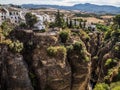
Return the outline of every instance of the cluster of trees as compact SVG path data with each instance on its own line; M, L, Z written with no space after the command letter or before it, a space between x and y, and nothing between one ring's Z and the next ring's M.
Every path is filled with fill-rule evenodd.
M113 19L114 23L114 28L116 29L120 29L120 15L116 15Z
M62 28L78 28L76 29L83 28L84 29L86 25L86 22L88 21L81 19L72 19L66 18L66 19L65 21L64 14L60 13L59 9L55 15L55 22L49 23L49 26L47 22L44 23L51 28L57 27ZM21 23L20 26L22 28L30 28L34 27L34 24L38 22L36 21L38 21L36 16L31 13L26 13L25 17L26 23ZM79 22L79 25L76 23Z
M56 27L63 28L77 28L77 29L81 28L85 28L86 24L87 21L82 19L72 19L66 18L66 19L65 21L64 14L61 14L59 10L58 11L55 16L55 22L54 23L50 23L49 27L50 26L52 28ZM79 25L77 25L77 22L79 22Z
M37 23L37 21L38 21L36 16L29 12L30 13L26 13L25 17L26 23L22 23L24 22L20 23L19 27L22 29L29 28L33 28L35 23Z
M27 27L30 28L32 28L33 27L36 22L37 24L37 20L38 21L36 16L31 13L26 13L25 18Z

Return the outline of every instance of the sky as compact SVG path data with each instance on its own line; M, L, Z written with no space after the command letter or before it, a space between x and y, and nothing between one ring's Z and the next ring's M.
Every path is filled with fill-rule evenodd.
M120 0L0 0L0 4L15 4L19 5L24 4L43 4L58 5L71 6L75 4L84 3L89 3L101 5L111 5L120 7Z

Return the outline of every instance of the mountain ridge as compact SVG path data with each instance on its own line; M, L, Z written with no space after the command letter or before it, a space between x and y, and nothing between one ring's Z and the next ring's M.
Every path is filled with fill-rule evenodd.
M110 13L111 14L119 14L120 12L120 7L118 7L110 5L99 5L87 3L83 4L76 4L72 6L66 6L52 5L47 5L43 4L45 5L30 4L22 4L21 6L25 8L54 8L58 9L71 10L76 10L88 12L100 14Z

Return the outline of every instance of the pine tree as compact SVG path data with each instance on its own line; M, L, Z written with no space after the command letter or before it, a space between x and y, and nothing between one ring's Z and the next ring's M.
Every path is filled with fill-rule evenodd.
M74 21L74 26L77 26L77 22L76 24L77 20L75 18Z
M66 22L67 27L69 27L69 19L67 17Z
M66 25L65 21L63 17L65 15L61 14L60 13L59 9L58 12L57 11L55 22L57 27L61 28L65 28L66 26Z
M69 28L73 28L73 24L71 18L70 21Z

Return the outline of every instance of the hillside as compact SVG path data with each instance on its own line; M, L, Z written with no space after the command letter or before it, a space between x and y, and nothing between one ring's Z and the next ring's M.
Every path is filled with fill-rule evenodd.
M27 4L23 4L22 7L27 8L54 8L58 9L71 10L78 10L92 13L103 14L107 13L114 14L119 14L120 12L120 8L119 7L104 5L96 5L88 3L84 4L77 4L73 6L65 6L51 5L41 5Z
M48 23L48 28L39 30L35 30L33 25L35 24L37 20L33 14L29 13L26 14L26 24L15 25L15 24L8 21L3 22L0 27L0 90L120 90L120 15L115 16L115 17L104 24L100 24L99 21L95 21L96 19L91 18L95 22L88 27L86 27L88 18L86 18L87 20L77 19L81 22L77 25L75 22L74 24L66 22L62 19L63 15L58 11L56 14L56 20L52 25ZM109 17L107 16L101 16L104 17Z

